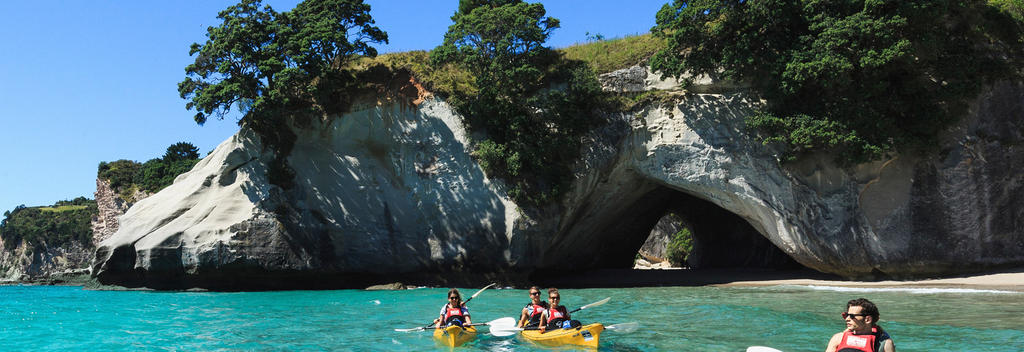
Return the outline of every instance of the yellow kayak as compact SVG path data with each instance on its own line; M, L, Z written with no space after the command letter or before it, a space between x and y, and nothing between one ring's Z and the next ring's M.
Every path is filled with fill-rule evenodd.
M604 326L598 323L583 326L578 328L550 330L546 332L542 333L538 330L525 330L521 332L522 336L526 339L542 345L550 346L573 345L592 347L598 347L600 333L604 330Z
M442 345L452 347L457 347L469 341L473 340L476 336L477 332L476 328L471 326L465 328L458 326L449 326L445 328L434 329L433 337Z

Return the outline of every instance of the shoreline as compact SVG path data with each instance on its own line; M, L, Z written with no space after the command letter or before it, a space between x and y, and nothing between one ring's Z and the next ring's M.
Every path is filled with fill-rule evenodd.
M703 286L714 287L760 287L785 285L857 288L930 288L1010 291L1024 293L1024 267L1010 269L929 279L909 280L856 281L807 269L796 270L744 269L597 269L583 272L546 275L535 275L529 279L530 283L546 287L573 288L620 288L643 287L670 287L674 286L689 287ZM0 286L19 285L48 286L82 286L88 289L101 290L154 290L146 288L130 288L100 285L86 276L65 276L60 279L52 278L29 280L0 281Z
M790 285L803 286L822 286L860 288L951 288L1024 292L1024 268L1011 269L930 279L908 280L851 281L837 276L809 270L794 270L790 271L746 269L602 269L572 274L554 275L536 279L538 284L570 288L606 288L692 286L747 287Z

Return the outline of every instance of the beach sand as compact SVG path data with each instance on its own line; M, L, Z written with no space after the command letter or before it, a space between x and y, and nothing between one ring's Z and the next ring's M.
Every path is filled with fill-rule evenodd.
M787 285L855 287L870 287L874 288L895 287L939 288L961 288L987 290L999 290L1024 292L1024 267L995 272L963 276L918 280L851 281L835 276L809 270L786 271L749 269L672 269L666 270L644 269L604 269L572 274L556 275L535 278L538 284L550 284L568 288L609 287L678 286L764 286Z

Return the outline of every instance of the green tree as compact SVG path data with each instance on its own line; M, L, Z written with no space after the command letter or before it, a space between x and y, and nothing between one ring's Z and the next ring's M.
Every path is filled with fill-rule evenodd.
M190 143L184 142L178 142L168 147L162 159L164 162L173 162L181 160L199 159L199 149Z
M485 133L486 137L477 143L475 154L489 175L508 179L513 186L509 193L517 200L543 204L558 195L569 173L568 167L578 154L580 136L592 125L591 112L600 89L595 76L583 63L562 60L558 53L543 45L560 23L558 19L547 17L543 5L507 0L463 0L452 18L454 24L449 27L442 45L431 51L431 62L438 68L450 64L458 65L472 73L474 81L470 89L455 92L449 99L466 119L471 129ZM564 89L550 89L555 83L568 83Z
M653 35L667 39L667 47L651 58L652 69L677 77L689 72L751 83L770 103L767 110L750 118L748 124L765 132L766 141L780 141L789 146L793 155L812 150L836 151L842 160L857 162L876 158L893 149L932 145L936 135L965 111L966 99L976 96L983 81L1014 73L1021 57L1020 26L983 1L921 0L899 1L851 0L675 1L664 6L657 14Z
M374 57L377 53L368 43L388 42L386 33L375 27L369 13L370 7L359 0L347 0L303 1L292 12L278 13L268 5L261 8L260 0L243 0L218 14L222 22L219 26L208 28L207 41L203 44L193 43L189 53L197 58L186 69L186 78L177 86L182 98L189 100L185 107L197 110L194 120L201 125L212 115L222 119L234 105L244 113L243 120L261 119L285 109L301 106L313 107L312 100L324 86L318 84L328 73L352 59L356 53Z
M690 253L693 253L693 237L690 229L685 227L673 235L672 235L668 244L666 247L666 255L669 262L675 266L685 266Z

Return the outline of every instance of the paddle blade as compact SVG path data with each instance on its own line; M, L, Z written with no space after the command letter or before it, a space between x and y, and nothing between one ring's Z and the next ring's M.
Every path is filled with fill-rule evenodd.
M479 290L470 297L470 298L474 298L481 293L489 288L490 288L496 285L496 283L492 283Z
M510 336L515 334L522 329L517 327L516 326L516 320L511 317L505 317L489 322L488 323L489 327L489 331L493 336L497 336L501 337L506 336Z
M522 331L522 328L517 327L513 326L503 326L503 328L495 328L495 326L490 326L490 334L499 337L503 337L512 336Z
M602 305L610 301L610 297L608 297L600 301L589 304L579 308L581 310L597 306Z
M627 323L623 323L606 326L605 329L623 333L629 333L635 331L639 328L639 322L629 322Z
M570 313L572 313L589 308L602 305L610 301L611 296L606 298L601 300L587 305L585 305L574 310L570 311Z
M515 326L517 322L515 318L511 317L505 317L487 322L487 325L492 326Z
M746 352L781 352L783 351L774 348L762 346L751 346L746 349Z
M403 332L420 331L426 329L423 327L418 327L414 328L399 328L393 329L397 332Z

